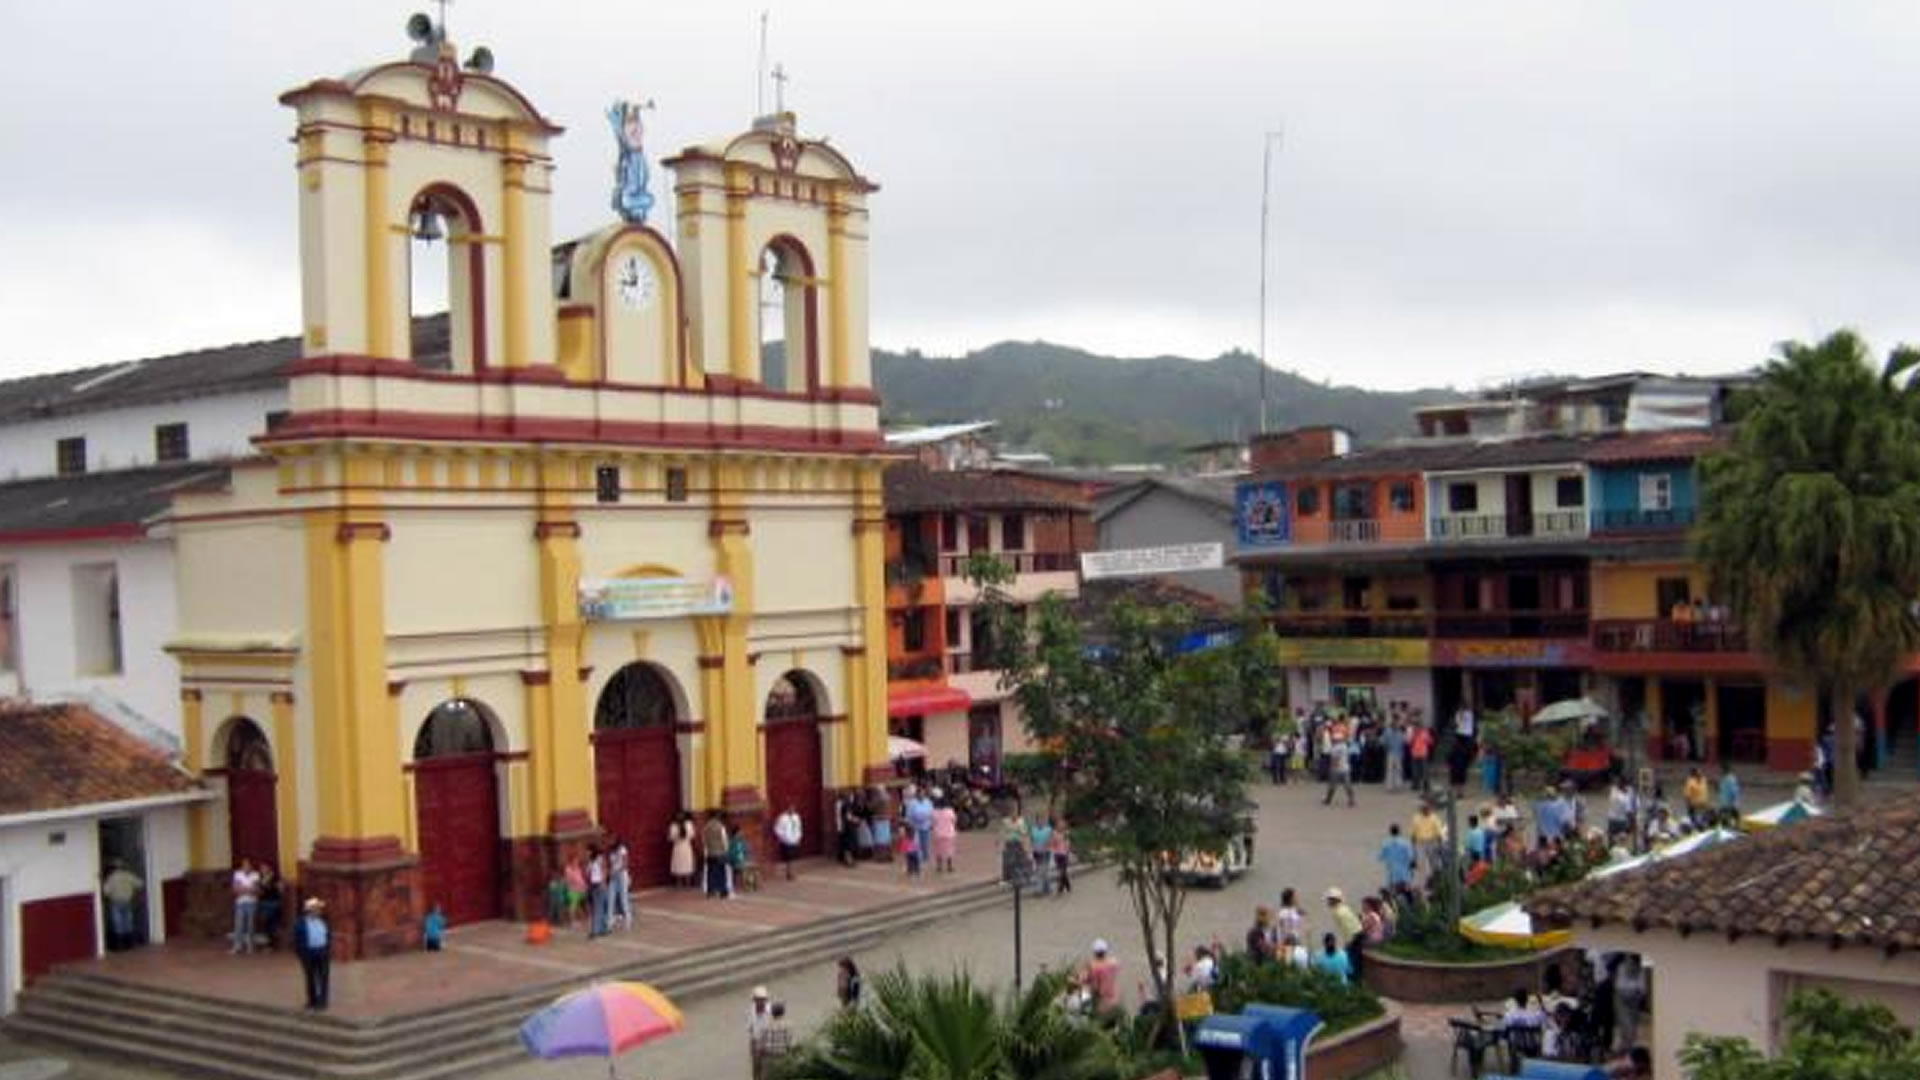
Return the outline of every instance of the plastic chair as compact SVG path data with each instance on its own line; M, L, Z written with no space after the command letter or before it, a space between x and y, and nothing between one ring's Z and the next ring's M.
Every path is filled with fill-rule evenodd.
M1470 1076L1479 1076L1483 1069L1487 1050L1500 1042L1500 1031L1489 1030L1469 1020L1455 1018L1449 1020L1453 1038L1449 1069L1451 1073L1457 1069L1460 1052L1464 1050L1467 1054Z

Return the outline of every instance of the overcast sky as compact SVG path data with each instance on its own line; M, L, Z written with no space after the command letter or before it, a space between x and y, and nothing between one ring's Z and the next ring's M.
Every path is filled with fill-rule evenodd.
M460 45L489 44L503 76L570 131L557 142L556 238L605 225L613 146L599 113L613 97L652 97L651 155L743 129L755 109L758 12L771 11L771 56L792 73L787 96L806 133L826 135L883 189L872 201L874 343L948 354L1006 339L1041 339L1127 355L1209 356L1258 343L1262 132L1285 126L1273 167L1268 355L1273 365L1363 386L1475 385L1513 373L1620 369L1729 370L1763 359L1774 342L1854 325L1878 347L1920 337L1920 4L1631 1L1139 3L1104 0L641 2L455 0L449 21ZM366 0L60 4L0 2L0 146L0 374L12 375L298 331L293 115L274 99L296 83L405 55L404 5Z

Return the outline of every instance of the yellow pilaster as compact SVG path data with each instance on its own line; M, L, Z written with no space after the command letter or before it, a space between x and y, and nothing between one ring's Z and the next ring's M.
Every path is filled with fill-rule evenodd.
M527 262L527 231L524 227L525 213L525 175L528 162L518 133L508 133L508 151L503 160L503 189L502 232L505 237L501 280L503 300L504 367L521 367L530 363L526 303L523 284Z
M338 840L399 839L404 833L403 784L397 735L392 723L386 679L383 546L388 536L372 481L378 477L377 461L349 460L342 463L351 508L325 508L309 512L305 521L309 609L308 635L313 675L314 771L320 811L319 834Z
M395 137L391 129L391 119L384 108L370 106L364 110L364 202L366 311L368 350L371 355L386 357L405 357L409 351L395 332L391 261L391 252L394 241L389 225L389 149Z
M197 776L207 767L201 690L184 688L181 692L181 708L186 767ZM208 802L199 802L188 805L188 824L189 867L193 869L209 869L210 836L212 812Z
M704 616L693 619L699 651L699 685L704 732L697 737L701 752L690 772L694 780L693 789L687 793L688 806L710 808L718 806L725 782L725 747L728 736L726 717L726 695L723 652L726 634L725 619L719 616Z
M538 546L542 613L546 642L546 673L527 676L534 822L551 828L558 814L593 814L596 806L587 712L580 673L583 629L579 614L578 593L581 563L578 548L579 527L571 508L571 470L566 459L549 459L541 462L541 510L534 537Z
M853 532L855 549L856 601L860 607L862 652L849 655L849 677L854 688L848 717L850 758L842 782L848 784L861 783L866 768L887 763L886 598L884 570L885 552L885 513L882 495L882 471L878 463L865 463L857 470Z
M753 329L753 310L758 301L760 268L757 260L749 249L746 222L748 179L744 171L736 168L729 171L726 197L728 320L730 372L734 378L756 380L760 377L758 354L760 343Z
M722 732L718 745L710 745L708 755L721 761L718 791L722 803L753 793L764 798L763 743L758 730L761 708L755 694L754 675L748 652L748 634L754 609L754 558L743 500L746 487L745 464L724 460L712 466L710 494L713 515L708 529L715 549L716 571L730 580L733 587L733 609L728 615L718 616L721 695L721 711L710 710L706 719L709 734Z
M846 236L848 216L843 192L834 191L828 211L827 292L829 300L828 341L830 364L830 385L844 388L850 381L851 361L848 344L847 324L848 316Z
M300 773L298 747L294 716L294 702L291 693L273 692L270 699L271 717L273 729L274 761L277 777L275 791L278 847L280 854L282 876L297 879L300 829L299 808Z

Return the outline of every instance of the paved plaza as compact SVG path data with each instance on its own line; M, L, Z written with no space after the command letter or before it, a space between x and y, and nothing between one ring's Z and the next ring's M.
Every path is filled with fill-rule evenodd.
M489 923L455 932L447 955L424 954L335 969L342 1015L375 1015L411 1002L421 1007L476 983L503 986L589 975L594 968L671 947L690 947L830 915L859 919L859 912L931 888L906 882L897 865L841 869L820 863L793 885L771 881L760 895L722 904L683 894L655 892L640 896L642 930L590 944L573 935L538 951L520 944L518 927ZM1236 948L1257 904L1275 902L1282 887L1295 887L1317 928L1325 889L1333 884L1351 892L1378 887L1381 873L1374 856L1388 823L1407 821L1415 798L1362 785L1356 808L1320 805L1320 789L1301 785L1274 787L1261 782L1250 790L1261 806L1256 865L1247 876L1224 889L1195 891L1184 916L1183 947L1216 938ZM1081 963L1093 938L1109 938L1123 963L1123 983L1131 1003L1144 976L1138 933L1127 899L1105 871L1083 874L1071 896L1028 899L1023 906L1026 971ZM686 1032L625 1056L619 1075L650 1080L707 1080L748 1075L744 1022L748 995L745 988L680 1002L689 1020ZM956 918L854 954L869 974L898 963L923 972L965 967L989 983L1005 983L1013 976L1011 903ZM165 970L195 991L240 994L250 987L272 1002L294 1002L298 982L288 958L228 957L204 945L114 959L123 970ZM823 963L766 979L775 999L787 1002L796 1034L809 1033L834 1007L833 964ZM1446 1019L1457 1007L1406 1007L1407 1075L1418 1080L1446 1076ZM607 1075L601 1061L529 1062L490 1074L500 1080L580 1080ZM974 882L998 870L990 833L967 835L959 878ZM68 1075L83 1080L145 1080L150 1074L114 1063L79 1061ZM44 1049L0 1042L0 1060L48 1054ZM259 974L275 965L285 966L284 978L260 979Z

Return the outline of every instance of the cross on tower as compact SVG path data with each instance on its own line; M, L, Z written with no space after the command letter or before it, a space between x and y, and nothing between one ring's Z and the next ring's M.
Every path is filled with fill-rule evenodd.
M782 64L776 63L773 68L770 77L775 82L776 100L776 114L785 112L784 97L785 85L789 78Z

